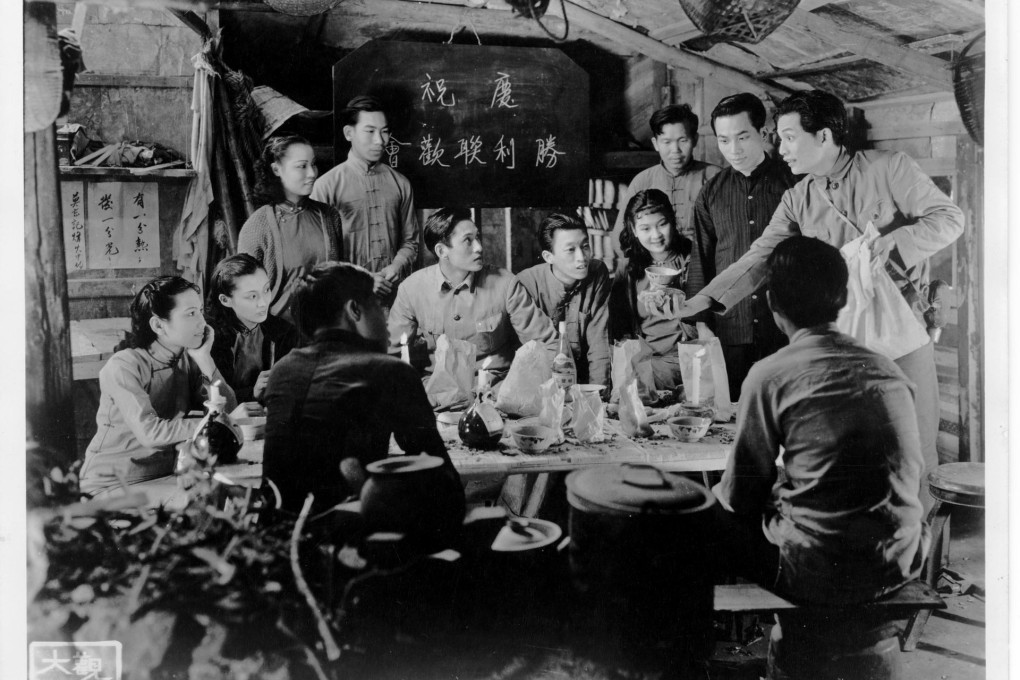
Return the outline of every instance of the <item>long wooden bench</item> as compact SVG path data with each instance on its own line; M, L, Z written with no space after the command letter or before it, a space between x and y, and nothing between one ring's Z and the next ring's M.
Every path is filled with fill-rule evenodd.
M925 622L933 609L943 609L947 606L935 590L922 581L912 581L891 596L863 606L870 608L880 608L888 610L891 619L903 618L909 620L900 639L900 646L903 651L914 651L918 642ZM730 585L716 585L714 595L714 610L738 614L766 613L800 608L799 606L755 584L742 583Z

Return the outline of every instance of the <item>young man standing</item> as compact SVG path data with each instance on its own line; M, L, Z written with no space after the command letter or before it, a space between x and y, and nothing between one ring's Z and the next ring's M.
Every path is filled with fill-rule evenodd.
M719 171L718 167L693 158L693 152L698 140L699 119L688 105L669 105L654 112L649 120L653 146L660 156L660 163L637 174L631 182L622 205L626 205L632 196L640 190L657 189L664 192L669 198L676 216L677 227L681 235L693 241L694 233L691 221L695 201L703 185ZM612 233L612 242L619 258L623 256L619 241L620 234L623 228L623 211L621 209Z
M422 338L426 345L431 369L438 336L442 335L474 343L477 348L476 362L479 367L488 358L487 370L493 374L493 385L504 378L512 362L518 341L537 340L545 344L554 357L557 347L557 333L551 321L537 306L515 275L505 270L483 264L483 249L478 230L467 209L443 208L432 214L426 222L424 230L425 245L438 257L438 263L415 272L400 285L388 321L391 348L397 347L405 334L411 344Z
M776 209L784 192L796 183L786 163L767 152L766 110L761 101L751 93L741 93L722 99L712 111L711 120L719 150L729 165L707 182L696 200L693 217L695 236L687 287L692 295L698 293L719 273L738 260L762 233ZM720 339L726 364L731 399L739 400L741 385L752 364L786 344L786 338L775 325L761 288L717 318L704 320L714 323L714 332Z
M344 137L352 144L347 160L328 171L316 181L311 194L311 198L338 208L342 219L343 250L346 260L372 271L375 280L375 290L387 305L391 303L397 286L411 272L417 261L419 230L410 181L382 161L389 135L387 118L380 102L372 97L360 96L351 100L339 114L342 118Z
M906 270L908 277L897 282L910 305L918 312L926 304L916 295L929 276L928 258L957 239L964 230L964 214L920 169L917 164L904 153L872 150L852 152L844 146L849 124L843 103L831 94L816 90L792 94L778 106L776 114L781 155L794 174L807 174L782 199L767 228L745 255L718 275L678 311L686 319L708 310L724 312L764 284L767 257L780 242L794 235L812 236L838 248L861 235L870 221L881 235L872 246L873 255L885 263L893 262L893 280L900 276L895 270ZM894 361L914 384L917 416L926 473L939 465L936 444L939 422L938 390L933 347L930 343ZM932 503L926 484L921 497L927 508Z
M557 327L560 322L565 322L567 335L576 364L578 383L609 385L611 370L611 355L608 330L610 280L608 270L603 262L592 257L587 229L577 218L553 213L542 221L538 235L544 262L522 271L518 276L521 283L539 307Z
M913 400L913 385L893 361L867 349L836 330L834 321L847 299L848 270L840 251L818 239L796 235L778 244L767 258L767 299L778 326L789 336L789 345L752 367L745 383L738 414L734 448L720 483L713 490L724 508L717 510L719 547L714 551L719 567L751 579L804 607L779 614L780 635L774 630L768 661L784 673L768 677L816 678L861 677L862 664L884 663L866 676L870 678L900 677L894 668L900 650L888 612L865 605L891 593L919 575L931 539L918 494L923 465ZM780 479L776 462L781 454L785 473Z

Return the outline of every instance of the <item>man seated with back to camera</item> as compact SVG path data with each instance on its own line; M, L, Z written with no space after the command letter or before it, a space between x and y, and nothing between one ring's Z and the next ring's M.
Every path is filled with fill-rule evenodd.
M440 335L471 342L477 347L476 366L480 368L487 359L494 387L505 378L520 342L536 340L545 345L553 358L557 350L557 333L549 317L539 308L515 275L504 269L483 263L483 247L478 228L472 220L469 210L461 208L443 208L432 214L424 225L425 246L437 256L438 263L417 271L400 284L388 320L391 348L397 348L404 335L413 347L420 348L423 341L428 357L427 372L431 373L437 340ZM449 408L459 404L432 404L438 408Z
M889 620L853 606L878 600L918 577L931 538L919 498L920 476L924 466L913 399L914 386L893 361L865 348L835 329L835 319L847 300L848 269L840 251L819 239L793 235L775 246L767 261L767 300L778 326L789 338L789 345L753 365L743 385L733 452L720 483L713 489L725 509L719 512L720 568L751 579L800 604L821 607L848 607L832 621L803 609L779 615L784 638L776 661L792 677L831 678L831 668L806 669L814 649L830 648L838 639L853 638L866 646L890 640ZM786 474L780 477L776 462L781 450Z
M311 340L309 345L292 351L274 366L264 395L268 414L264 455L264 475L278 487L284 510L297 512L310 492L315 494L314 511L323 511L359 493L365 478L364 465L387 457L391 433L406 455L425 454L443 459L449 478L457 483L436 492L459 492L463 504L463 489L436 426L435 417L415 369L386 353L387 335L386 318L379 298L373 293L375 278L364 268L344 263L329 262L318 265L301 279L293 295L294 313L303 334Z

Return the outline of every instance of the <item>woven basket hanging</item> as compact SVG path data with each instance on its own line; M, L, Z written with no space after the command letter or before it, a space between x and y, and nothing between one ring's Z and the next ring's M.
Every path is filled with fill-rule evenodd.
M754 44L758 43L770 34L784 22L798 5L799 0L679 0L682 7L694 25L705 35L695 40L701 45L708 46L717 42L728 41Z
M264 2L277 11L294 16L311 16L323 13L328 11L339 5L344 0L264 0Z
M983 146L984 99L985 91L985 35L983 31L971 41L959 55L954 68L954 94L963 122L971 137L978 145Z

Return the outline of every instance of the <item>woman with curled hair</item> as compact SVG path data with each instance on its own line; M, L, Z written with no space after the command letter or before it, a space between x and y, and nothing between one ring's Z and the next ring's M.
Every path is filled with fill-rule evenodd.
M268 276L264 268L253 256L242 253L224 259L216 265L210 281L206 310L216 335L211 355L240 402L261 401L272 365L298 344L298 333L292 324L269 313L271 290Z
M645 300L651 285L645 268L652 266L668 268L678 272L670 284L662 294L685 293L692 243L678 232L674 211L668 197L656 188L637 192L629 201L624 214L624 228L620 235L621 248L628 259L627 267L618 274L613 284L610 302L610 336L613 341L631 338L644 339L652 348L656 389L672 389L681 384L677 343L697 337L695 328L646 304Z
M218 380L229 412L237 405L234 393L217 368L211 354L215 331L205 323L198 287L179 276L164 276L148 282L136 295L131 304L131 334L126 347L117 352L99 372L100 402L96 417L98 431L87 448L81 475L81 491L93 495L118 487L121 482L132 484L172 474L175 457L174 445L192 437L200 419L184 419L189 411L202 409L210 384Z
M269 278L271 293L270 313L290 321L289 304L296 279L304 272L324 261L339 260L343 257L340 215L334 208L309 198L317 173L313 148L307 140L297 135L272 137L266 145L260 164L257 192L264 205L251 215L241 229L238 244L239 252L250 254L262 263Z

